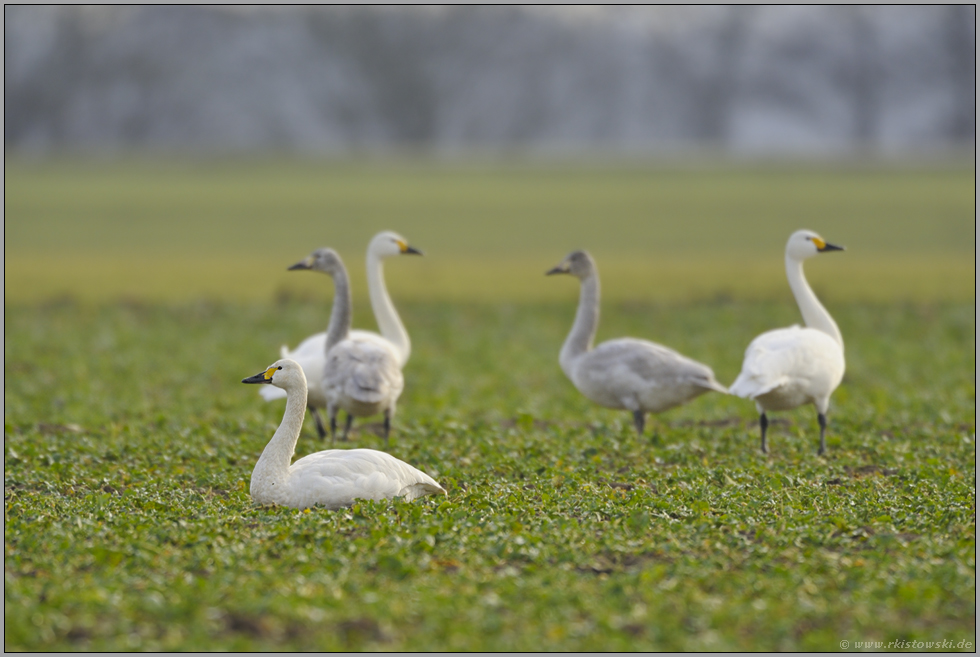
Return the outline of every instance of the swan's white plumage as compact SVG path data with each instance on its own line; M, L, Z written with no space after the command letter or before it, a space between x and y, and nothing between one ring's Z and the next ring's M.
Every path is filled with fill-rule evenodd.
M821 427L819 454L825 451L825 419L831 395L841 382L845 371L844 347L839 328L807 284L802 267L803 260L825 251L842 250L842 248L829 244L813 231L801 230L792 234L786 245L785 262L788 281L807 326L795 326L769 331L760 335L752 341L746 351L741 372L730 388L733 395L754 400L760 415L762 450L766 452L766 412L792 409L805 404L812 404L816 407Z
M842 380L845 368L843 350L831 337L819 330L797 326L762 333L747 348L741 373L729 390L734 395L755 400L763 410L775 411L792 409L808 403L815 404L821 413L826 412L830 395Z
M669 348L649 341L632 338L623 338L607 341L593 348L592 344L598 323L599 309L599 281L597 267L586 251L577 251L570 254L547 274L572 274L581 280L581 293L575 322L562 348L559 360L563 370L579 391L591 401L610 408L628 410L633 413L638 431L642 434L645 412L659 413L687 402L711 390L727 394L727 389L716 381L711 368L684 356Z
M302 509L318 505L333 509L349 506L357 499L378 500L402 497L410 501L416 498L445 491L432 477L384 452L367 449L342 450L332 449L310 454L290 464L301 429L307 403L307 382L301 366L290 359L280 359L264 372L243 381L249 383L269 383L287 393L287 403L282 423L263 452L252 473L250 493L255 503L274 504Z
M333 509L351 505L356 499L377 500L403 497L408 501L427 495L446 492L436 481L424 473L385 452L368 449L341 450L333 449L315 453L299 459L290 468L291 479L296 482L292 496L292 503L285 505L297 508L311 507L318 504Z

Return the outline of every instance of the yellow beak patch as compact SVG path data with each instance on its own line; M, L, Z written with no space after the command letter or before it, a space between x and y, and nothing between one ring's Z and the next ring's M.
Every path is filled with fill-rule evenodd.
M406 242L399 240L395 240L398 245L401 252L404 253L408 250L408 246Z
M814 236L814 237L810 238L817 248L818 251L823 251L826 247L826 242L822 238Z
M267 380L271 380L273 375L277 369L275 366L270 366L265 372L263 377Z

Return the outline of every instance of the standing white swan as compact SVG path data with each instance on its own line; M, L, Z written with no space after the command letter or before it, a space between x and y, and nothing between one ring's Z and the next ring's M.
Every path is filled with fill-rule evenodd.
M632 411L638 433L642 436L646 412L658 413L687 402L711 390L727 394L727 390L715 379L711 368L688 358L671 349L649 341L632 338L622 338L606 341L593 349L592 345L598 325L600 288L597 268L591 256L585 251L574 251L546 274L572 274L581 280L580 300L574 324L560 352L560 364L564 372L582 394L592 401L610 408Z
M243 383L271 384L286 392L287 400L283 420L258 460L251 476L250 495L257 504L275 504L300 509L320 505L332 510L351 505L357 499L378 500L403 497L408 501L427 495L446 492L434 479L412 466L384 452L368 449L340 450L332 449L309 454L290 465L302 427L307 403L307 381L301 366L293 360L281 359L260 373L244 379Z
M374 235L367 248L366 266L370 300L381 334L362 330L351 330L350 337L355 338L387 342L395 351L401 369L405 367L411 352L411 343L407 332L392 302L384 281L383 260L391 256L412 254L422 255L421 251L409 245L405 238L393 231L385 231ZM326 332L320 332L307 338L291 352L286 345L281 346L280 357L294 359L303 367L308 379L317 382L323 378L326 355ZM315 420L319 437L323 438L326 434L318 409L326 407L326 400L320 385L314 385L309 392L309 408ZM259 392L266 401L284 397L284 391L273 387L262 387ZM348 430L350 425L350 416L348 416Z
M384 339L351 335L352 307L348 275L340 256L332 249L320 248L305 259L289 268L293 270L306 269L325 273L333 277L335 288L334 301L325 341L326 358L323 368L322 383L330 424L331 435L335 436L337 412L342 409L348 416L343 438L346 439L353 416L363 417L384 413L384 438L387 447L391 421L404 384L397 353L393 345Z
M768 422L766 411L788 410L810 402L816 406L820 431L819 455L825 452L826 415L831 394L841 382L845 369L843 340L836 323L811 290L803 274L803 261L820 253L845 249L828 243L814 231L800 230L790 236L785 249L785 264L788 281L806 324L805 329L796 325L763 333L753 340L746 351L741 373L729 389L732 394L754 400L760 415L761 449L764 454L768 452L766 437Z

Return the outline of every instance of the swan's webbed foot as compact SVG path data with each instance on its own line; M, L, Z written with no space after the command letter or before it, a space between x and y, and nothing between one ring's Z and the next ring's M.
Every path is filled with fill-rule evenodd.
M826 452L825 435L827 420L826 415L822 413L818 413L818 421L820 428L820 445L818 451L818 455L822 455Z
M761 450L763 454L768 454L768 450L766 438L767 431L768 425L768 418L764 412L760 414L759 422L761 435Z
M326 431L324 427L322 418L319 412L315 407L309 406L309 410L311 414L314 419L319 439L323 440L326 436Z
M348 435L352 426L353 421L353 417L349 412L346 417L345 425L341 440L346 442L348 439Z
M638 433L638 436L642 438L645 426L645 412L641 410L633 411L633 416L635 425Z

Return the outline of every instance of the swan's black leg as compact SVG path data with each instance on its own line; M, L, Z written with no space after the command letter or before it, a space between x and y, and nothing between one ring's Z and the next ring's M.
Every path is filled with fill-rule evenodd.
M761 450L764 454L768 454L767 442L766 441L766 436L768 425L768 419L764 411L760 415L759 422L761 434Z
M633 416L635 425L639 436L642 437L644 431L645 423L645 414L643 410L633 411Z
M332 447L335 442L335 438L337 422L336 423L337 410L330 410L330 424L331 444Z
M318 436L321 440L325 439L326 435L326 431L323 424L322 418L317 409L311 406L312 407L308 407L315 422Z
M822 413L818 413L818 421L820 428L820 444L818 452L819 455L823 455L826 450L825 438L825 434L827 422L826 416Z
M347 441L349 432L352 426L353 416L349 413L347 413L345 424L344 431L342 435L342 441Z
M390 422L390 411L385 409L384 416L384 433L385 447L387 450L389 442Z

